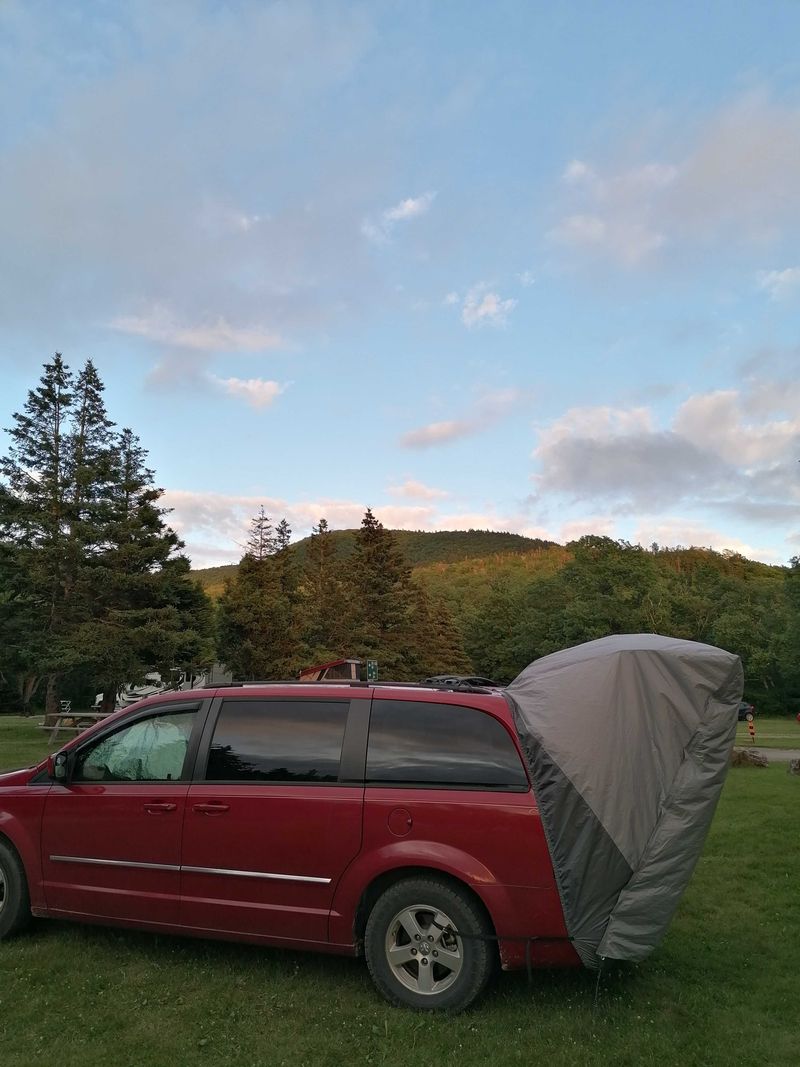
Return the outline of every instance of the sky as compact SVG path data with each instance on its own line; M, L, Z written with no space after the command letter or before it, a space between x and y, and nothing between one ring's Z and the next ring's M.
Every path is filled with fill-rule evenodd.
M91 357L104 381L111 418L139 433L195 567L238 560L250 517L263 505L275 522L285 516L299 539L323 516L333 528L356 527L368 505L389 528L508 530L565 543L590 532L645 545L703 545L782 565L800 553L800 6L787 2L460 2L279 3L209 0L157 2L0 0L0 421L5 428L56 349L75 368Z

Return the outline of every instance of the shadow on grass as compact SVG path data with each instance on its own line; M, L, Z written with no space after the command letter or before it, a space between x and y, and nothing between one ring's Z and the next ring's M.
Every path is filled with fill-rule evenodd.
M221 977L232 972L269 981L298 980L314 988L328 986L377 997L363 957L341 956L327 953L258 946L238 942L197 938L54 920L36 920L19 939L45 955L94 953L112 956L117 964L155 967L173 972L185 969L187 976L211 969ZM603 1003L611 991L617 996L636 983L638 968L623 964L606 964L598 982L598 975L583 968L533 969L529 977L525 970L504 972L498 968L486 992L476 1004L476 1008L515 1010L520 1007L559 1008L568 1003L585 1011Z

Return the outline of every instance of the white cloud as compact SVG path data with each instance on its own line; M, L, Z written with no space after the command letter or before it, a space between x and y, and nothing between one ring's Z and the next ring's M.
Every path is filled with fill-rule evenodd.
M780 300L800 294L800 267L793 267L781 270L761 271L757 277L759 288L766 291L772 300Z
M377 221L368 218L363 221L360 232L369 240L378 244L388 242L397 223L409 221L426 213L430 208L436 196L436 192L430 191L415 198L407 198L382 212Z
M428 211L437 193L429 191L416 198L406 198L393 207L386 210L383 214L384 222L389 223L411 219L423 214Z
M737 390L726 390L697 395L690 398L678 409L674 422L674 430L688 441L734 465L747 469L757 469L789 459L800 444L800 418L775 418L753 417L748 413L746 399ZM784 408L782 404L772 412Z
M249 522L262 505L274 522L285 516L293 529L293 541L306 536L321 517L325 517L333 529L355 529L361 524L367 502L321 498L309 501L294 501L266 496L228 494L172 489L166 491L163 499L166 506L173 509L169 522L187 543L187 552L196 568L237 561L241 557ZM543 527L531 525L528 516L487 511L468 511L439 513L433 505L372 504L372 511L384 525L391 529L465 530L470 528L517 532L526 536L553 539Z
M112 329L159 343L172 346L210 352L217 351L241 351L254 352L281 347L284 342L278 334L261 326L234 326L223 317L191 325L179 324L165 308L154 307L149 314L142 316L124 316L113 319L109 324Z
M614 537L616 529L616 518L601 515L597 516L574 519L563 523L560 528L558 540L564 544L577 540L586 535L594 535Z
M423 483L409 478L402 485L392 486L388 487L387 491L389 495L402 497L411 499L430 500L444 498L450 495L448 491L432 487L427 486Z
M566 167L563 174L563 180L569 184L577 184L594 177L594 173L591 167L583 161L576 159L571 161Z
M566 217L550 234L551 238L564 245L579 249L592 249L602 254L607 254L628 266L635 266L664 245L666 240L664 235L651 229L643 222L621 218L603 218L597 215L577 214Z
M485 392L472 406L465 417L453 420L437 421L407 432L402 435L399 442L402 447L417 449L433 447L482 432L533 400L530 391L513 388Z
M517 275L519 281L522 286L527 288L535 284L536 280L535 275L529 270L525 270Z
M443 302L446 306L450 306L457 305L460 301L459 295L456 291L451 291L445 295Z
M470 420L445 420L447 421L434 422L403 434L400 439L400 446L410 448L424 448L450 442L456 439L472 435L476 430L474 426Z
M504 326L510 313L516 305L517 301L513 299L502 299L498 293L491 291L487 283L478 283L470 289L465 298L462 309L461 315L463 323L469 328L486 325Z
M613 261L632 269L674 253L680 263L680 249L705 250L721 244L729 250L743 244L760 246L773 243L800 224L800 107L776 104L763 93L749 93L713 114L700 125L686 123L672 134L672 161L647 159L638 164L607 162L601 165L574 158L562 173L561 217L550 233L552 240L585 257ZM762 276L763 286L776 297L797 284L790 267L789 272L771 271ZM618 146L629 161L630 146Z
M607 406L597 406L581 408L572 408L539 432L536 455L554 448L563 441L575 438L600 440L620 436L628 436L636 434L653 432L654 428L653 418L649 409L642 407L624 409Z
M28 5L0 3L0 57L7 85L16 85L15 106L5 116L0 183L0 203L16 205L0 214L0 255L15 268L5 271L0 292L0 321L9 330L22 329L36 352L43 338L70 336L78 347L93 346L91 324L116 319L119 328L166 345L187 345L195 352L221 350L255 351L326 332L357 314L385 285L358 236L366 176L385 163L385 146L396 134L390 123L354 144L329 117L330 101L352 78L373 46L375 15L365 7L312 11L308 4L207 5L187 19L187 4L113 4L76 14L69 4L36 11ZM306 146L312 143L325 168L310 168ZM167 321L150 322L156 304L172 311ZM58 160L58 181L52 177L52 160Z
M795 414L799 390L793 386L769 388L760 383L737 390L718 391L692 396L680 405L666 425L658 425L648 408L618 409L607 407L574 409L540 430L535 455L539 468L534 478L541 499L545 493L576 502L610 505L614 514L658 513L679 503L692 510L727 514L746 522L795 522L800 512L800 479L797 472L797 457L800 452L800 419Z
M286 385L274 381L255 378L247 379L231 378L220 378L210 374L208 379L216 386L233 396L242 398L252 407L260 409L271 405L274 401L285 389Z

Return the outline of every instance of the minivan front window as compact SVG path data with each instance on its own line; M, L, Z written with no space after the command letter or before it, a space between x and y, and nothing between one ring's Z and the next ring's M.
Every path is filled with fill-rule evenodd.
M180 779L196 711L182 711L142 719L83 750L77 757L73 781L168 781Z

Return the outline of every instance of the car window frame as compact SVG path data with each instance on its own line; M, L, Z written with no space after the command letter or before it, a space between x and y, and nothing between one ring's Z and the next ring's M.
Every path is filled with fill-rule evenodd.
M115 734L140 722L160 715L187 712L196 712L180 777L166 781L157 779L108 781L94 782L87 780L75 780L70 773L69 785L101 785L107 788L118 786L141 786L151 789L156 786L191 782L198 751L210 705L210 700L194 700L186 701L176 700L141 708L137 712L114 721L70 749L71 764L73 768L80 754L90 747L94 747Z
M198 752L191 781L193 785L258 787L331 788L364 784L364 772L366 757L366 735L369 699L330 695L297 695L264 693L234 694L229 692L215 696L212 700L199 742ZM279 701L283 703L335 703L347 706L337 781L325 781L214 779L206 778L212 743L222 706L225 701L238 703L251 702ZM366 719L358 705L367 705Z
M518 784L458 783L416 781L384 781L368 778L367 769L369 750L369 729L367 735L364 756L364 784L367 789L397 789L436 790L496 793L514 793L523 794L531 791L530 775L525 760L511 731L502 719L483 708L460 700L447 701L439 700L404 699L394 695L375 693L371 702L369 726L371 730L373 712L378 702L408 703L464 709L483 715L494 722L507 735L508 741L518 760L524 781Z

